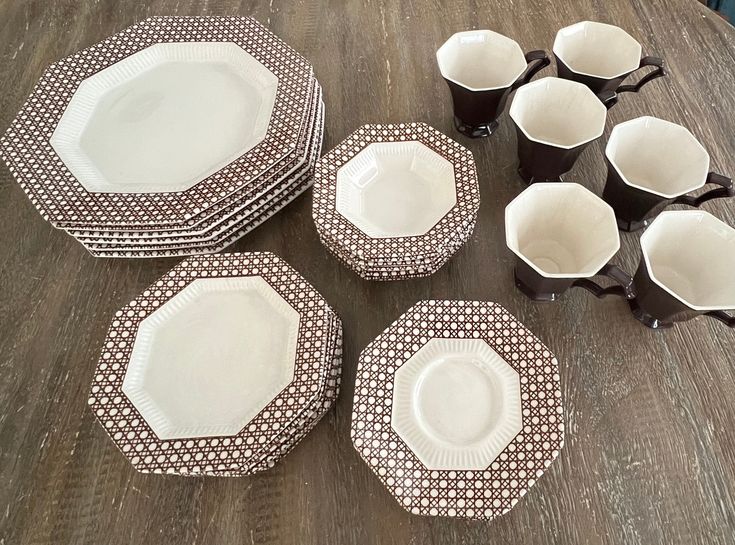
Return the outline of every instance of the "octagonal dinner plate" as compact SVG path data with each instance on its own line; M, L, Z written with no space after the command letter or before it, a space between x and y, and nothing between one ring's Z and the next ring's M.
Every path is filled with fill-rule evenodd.
M211 240L195 241L187 240L184 247L179 244L181 239L173 238L168 243L148 244L119 245L112 243L100 243L101 239L85 239L81 241L90 253L98 257L159 257L180 255L184 253L188 255L209 254L220 251L260 225L308 189L312 185L313 165L321 150L321 136L323 128L323 105L319 107L320 122L315 134L310 143L309 155L305 164L300 170L289 175L279 183L281 187L273 192L264 194L242 207L237 206L234 211L223 212L223 217L219 218L220 224Z
M401 505L412 514L492 519L510 510L553 462L563 445L564 428L557 359L535 336L502 307L490 302L429 300L416 303L367 346L360 355L355 386L351 432L355 449Z
M182 262L115 315L96 372L89 401L98 419L135 468L143 472L174 473L189 475L245 475L271 466L314 426L332 404L338 387L341 358L341 322L325 301L297 272L271 253L250 253L191 258Z
M152 17L50 66L2 139L2 155L25 191L45 218L59 228L159 226L180 224L242 187L283 158L294 153L313 89L313 72L309 63L254 19L245 17ZM155 140L156 146L144 145Z

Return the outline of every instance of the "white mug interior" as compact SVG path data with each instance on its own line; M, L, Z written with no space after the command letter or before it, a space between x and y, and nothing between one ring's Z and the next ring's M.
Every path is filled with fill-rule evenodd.
M488 30L476 30L456 33L447 40L439 49L436 54L440 71L443 77L471 90L481 91L509 87L522 75L527 66L523 52L515 41L498 33Z
M537 183L528 187L505 208L506 245L541 275L551 278L580 278L594 276L612 257L619 249L620 243L614 212L608 204L581 185L574 183Z
M641 45L631 36L621 28L607 24L589 21L584 21L561 29L557 33L553 47L553 51L556 57L562 60L567 67L576 73L606 79L610 79L622 76L638 68L641 56Z
M735 282L732 275L735 270L735 229L705 211L697 210L665 211L656 218L641 237L641 248L649 276L658 285L692 309L702 311L735 309Z
M523 86L516 92L509 113L513 120L529 139L541 143L561 148L569 149L596 139L603 133L607 111L606 107L588 87L580 83L559 78L546 77Z
M372 143L339 169L336 184L336 210L367 235L373 238L388 238L426 235L456 204L457 198L454 168L448 160L419 141Z
M667 198L679 196L703 186L706 181L710 161L708 153L695 137L685 128L677 124L653 117L644 116L617 125L613 128L606 149L606 155L625 183L633 187Z

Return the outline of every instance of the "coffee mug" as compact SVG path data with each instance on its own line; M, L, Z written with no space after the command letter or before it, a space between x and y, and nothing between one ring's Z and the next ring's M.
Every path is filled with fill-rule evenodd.
M489 136L498 126L497 118L502 113L508 94L527 82L540 70L551 63L545 51L532 51L524 55L520 47L514 40L490 30L476 30L456 33L439 48L436 54L440 71L450 89L453 101L455 126L459 132L473 138Z
M677 124L653 117L644 116L617 125L613 128L605 151L608 173L603 198L615 211L619 227L625 231L633 231L643 227L650 222L657 211L670 204L681 204L697 207L709 200L734 196L733 181L728 177L709 171L710 158L706 150L687 129ZM721 186L696 197L686 194L704 186L706 183Z
M732 275L735 270L735 229L705 211L698 210L664 211L654 220L641 237L642 258L634 278L636 297L629 302L634 315L639 321L652 328L670 327L675 322L688 320L700 315L710 316L735 329L735 317L724 311L735 309L735 282Z
M613 210L597 196L579 184L562 182L553 184L535 184L528 187L505 208L506 245L517 257L514 273L516 285L527 297L539 301L556 301L569 287L582 287L600 298L609 295L622 296L629 299L633 297L632 277L609 262L621 246ZM614 280L617 284L606 289L589 279L598 275L604 275Z
M579 156L589 143L601 136L605 125L607 109L616 102L617 95L611 92L599 97L584 85L576 82L552 77L546 77L523 86L514 95L509 114L516 127L520 176L528 183L543 181L559 181L562 175L571 169Z
M650 56L641 56L641 45L623 29L612 25L589 21L584 21L558 30L553 47L553 52L556 59L558 77L576 81L588 86L595 94L606 91L623 92L637 92L646 84L653 80L666 75L663 59ZM635 84L620 85L632 72L647 66L656 67Z

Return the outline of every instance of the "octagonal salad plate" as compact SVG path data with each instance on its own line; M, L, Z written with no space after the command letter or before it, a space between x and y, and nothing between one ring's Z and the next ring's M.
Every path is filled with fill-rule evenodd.
M136 469L145 472L197 475L238 476L268 469L295 446L333 405L339 388L341 363L341 322L329 305L299 274L279 258L266 252L195 257L182 262L114 315L93 381L89 404L111 438Z

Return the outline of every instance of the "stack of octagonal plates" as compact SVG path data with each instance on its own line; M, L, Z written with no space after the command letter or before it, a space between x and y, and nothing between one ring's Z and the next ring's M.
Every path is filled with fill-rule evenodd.
M504 308L491 302L430 300L417 303L365 348L360 356L355 385L351 433L355 449L402 506L413 514L491 519L509 511L548 468L563 446L564 426L557 360L547 347Z
M49 67L0 143L0 153L35 206L48 221L77 238L93 255L109 257L148 257L218 252L270 217L310 186L315 162L320 153L323 131L323 107L320 88L308 62L251 17L157 17L148 19Z
M183 261L114 315L95 374L88 404L120 450L138 471L173 474L234 476L251 474L271 467L304 437L332 406L338 393L340 380L342 331L340 320L323 298L300 274L275 255L268 253L236 253L193 257Z
M330 251L350 268L366 279L389 280L429 275L439 269L469 238L474 228L480 201L476 170L471 152L441 133L423 123L389 125L364 125L317 162L314 178L313 215L321 241Z

